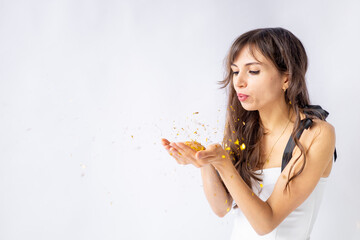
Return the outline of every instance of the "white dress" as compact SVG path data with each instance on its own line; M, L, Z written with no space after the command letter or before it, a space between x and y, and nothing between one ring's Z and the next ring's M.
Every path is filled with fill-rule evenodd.
M328 178L321 178L313 191L306 200L283 220L271 233L261 236L257 234L239 208L234 210L235 219L231 237L231 240L290 240L306 240L310 239L310 235L318 213L326 184ZM261 191L259 183L253 180L252 188L255 194L264 201L268 199L272 192L279 176L282 172L280 167L263 169L262 182L263 186ZM256 172L261 172L261 169Z

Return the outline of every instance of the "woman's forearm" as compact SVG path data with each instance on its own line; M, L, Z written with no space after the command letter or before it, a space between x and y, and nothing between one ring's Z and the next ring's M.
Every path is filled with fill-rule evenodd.
M221 217L225 216L229 209L231 208L232 202L230 202L230 195L226 192L225 188L222 183L220 178L217 173L215 168L210 164L202 167L201 172L203 184L204 191L207 199L211 207L215 214Z

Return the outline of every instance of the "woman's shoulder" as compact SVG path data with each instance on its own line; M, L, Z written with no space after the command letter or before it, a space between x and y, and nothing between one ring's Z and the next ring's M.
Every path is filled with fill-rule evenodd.
M306 148L308 148L316 142L324 143L326 144L335 142L335 130L334 126L330 123L326 121L317 118L313 119L312 118L312 123L309 128L304 131L301 136L299 140ZM331 148L333 144L331 144L327 147Z
M312 119L312 123L313 122L310 128L310 130L313 134L314 137L318 137L322 135L331 136L335 137L335 127L330 123L326 121L319 119L315 118L317 119Z

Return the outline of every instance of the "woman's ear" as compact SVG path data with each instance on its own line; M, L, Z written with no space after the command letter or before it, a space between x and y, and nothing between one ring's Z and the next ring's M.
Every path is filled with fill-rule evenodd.
M287 72L286 71L283 75L282 79L283 81L283 89L287 89L289 86L289 73Z

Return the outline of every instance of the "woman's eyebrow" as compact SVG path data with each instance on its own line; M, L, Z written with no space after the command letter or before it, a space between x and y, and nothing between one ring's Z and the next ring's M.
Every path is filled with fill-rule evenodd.
M249 62L251 63L247 63L243 66L255 65L253 64L264 65L262 63L258 62ZM232 62L231 66L234 66L239 67L233 63Z

